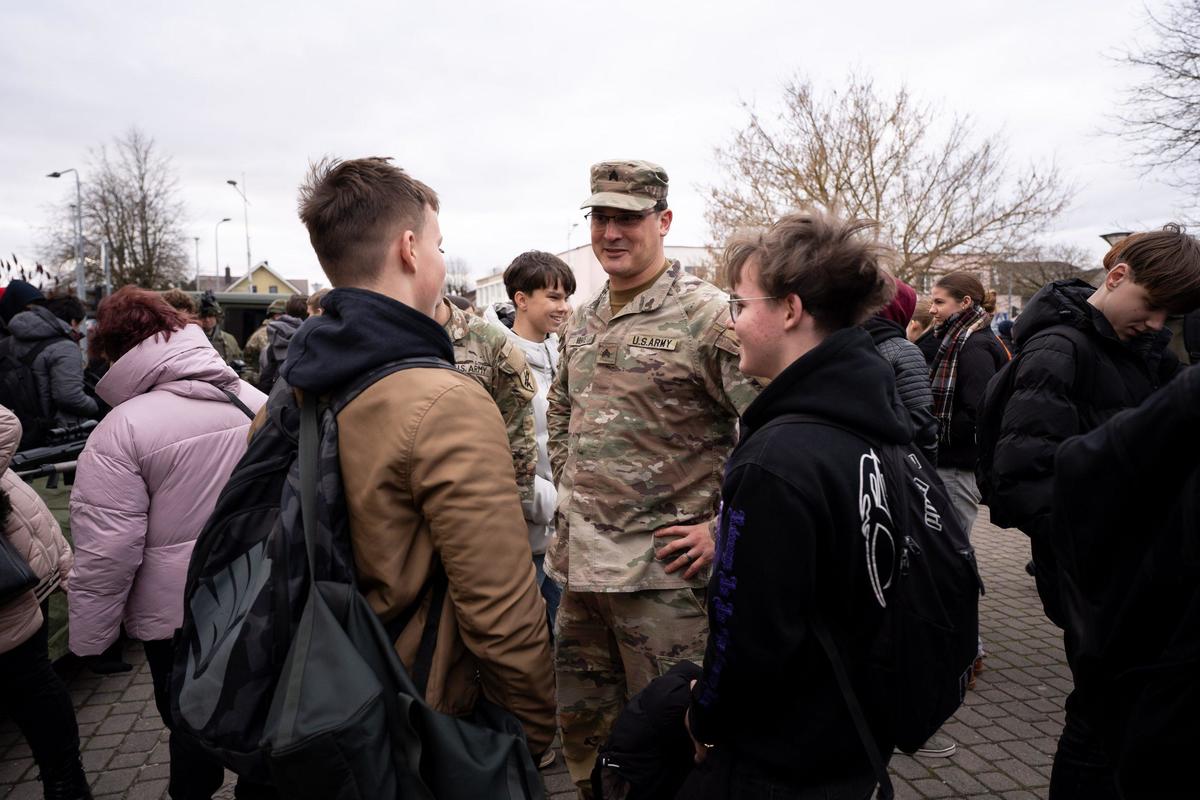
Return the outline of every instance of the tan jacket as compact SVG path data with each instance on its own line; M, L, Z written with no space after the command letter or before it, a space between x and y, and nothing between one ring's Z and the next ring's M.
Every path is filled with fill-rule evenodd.
M8 466L17 449L22 433L20 422L8 409L0 407L0 487L10 498L12 510L3 533L19 555L25 559L39 579L39 586L0 608L0 653L8 652L30 638L44 624L39 603L64 581L72 565L72 552L55 518L35 490L18 477Z
M532 754L539 755L549 747L555 731L554 677L544 603L538 590L504 425L495 403L476 382L464 374L436 368L406 370L381 379L348 404L338 416L340 462L360 588L385 622L397 616L413 602L429 576L434 552L440 555L450 582L425 697L431 706L449 714L466 714L475 706L480 687L489 699L513 713L523 724ZM413 665L429 604L428 596L397 641L397 650L407 669Z

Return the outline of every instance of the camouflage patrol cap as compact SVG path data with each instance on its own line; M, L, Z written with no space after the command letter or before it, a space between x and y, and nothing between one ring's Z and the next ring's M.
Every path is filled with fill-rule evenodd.
M605 207L633 211L643 211L653 208L658 202L666 199L668 190L668 175L662 167L647 161L608 161L595 164L591 167L591 195L580 208Z
M283 297L275 300L268 306L267 313L268 315L273 314L285 314L287 302Z

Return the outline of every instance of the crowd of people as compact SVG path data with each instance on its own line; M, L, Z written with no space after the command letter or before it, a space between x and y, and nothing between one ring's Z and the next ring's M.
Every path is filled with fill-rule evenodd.
M29 741L48 798L90 798L70 696L48 660L45 599L56 589L68 593L70 650L98 673L124 670L123 640L142 643L163 722L172 730L172 667L193 548L238 462L287 397L328 397L400 359L428 358L431 364L388 373L353 396L337 413L338 465L357 586L385 625L395 625L395 651L411 671L432 627L438 631L422 699L439 712L468 717L484 697L516 719L534 764L551 765L555 735L579 797L869 798L897 742L874 676L876 647L910 554L900 498L908 487L885 453L910 453L926 492L924 526L935 533L950 515L969 533L985 501L993 522L1021 529L1031 540L1031 568L1048 617L1061 628L1075 683L1052 773L1051 799L1153 797L1184 780L1186 742L1195 741L1200 703L1191 685L1200 650L1196 438L1200 377L1168 349L1167 318L1200 309L1200 244L1175 226L1126 236L1107 253L1099 288L1075 279L1047 284L1014 321L995 319L995 294L967 271L938 276L927 299L889 272L893 254L870 222L808 208L730 240L720 266L729 294L664 256L672 219L666 170L644 160L593 164L586 208L594 253L609 278L597 295L573 302L577 282L568 265L547 252L520 253L503 273L509 301L474 312L465 299L447 296L437 192L383 158L318 163L300 191L300 218L333 290L276 301L243 348L223 327L215 297L124 287L100 303L81 352L85 308L14 280L0 299L0 357L32 374L37 408L0 410L0 465L27 442L22 428L99 419L78 461L70 506L73 552L38 495L6 468L0 488L6 542L36 573L37 585L0 608L0 699ZM190 737L171 733L169 796L212 798L225 776L221 759ZM640 733L647 743L639 758L609 758L614 731ZM261 776L240 776L237 798L278 797ZM939 732L915 753L950 758L957 746ZM966 692L985 665L982 638L961 682ZM439 606L425 589L444 571L447 600Z

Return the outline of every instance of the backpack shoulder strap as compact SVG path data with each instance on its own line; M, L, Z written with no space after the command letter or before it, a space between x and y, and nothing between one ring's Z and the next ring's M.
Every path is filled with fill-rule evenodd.
M46 347L60 340L58 337L41 340L30 349L20 360L26 367L31 367L34 361ZM65 336L61 339L68 339Z
M399 359L382 365L372 370L360 379L347 387L338 391L331 402L331 406L336 416L342 409L366 389L379 380L396 372L416 368L438 368L458 371L450 361L434 356L424 356Z
M834 675L855 727L879 785L879 799L890 800L894 797L894 788L889 777L885 760L880 752L852 685L837 647L820 613L814 613L810 620L810 627L821 645L831 665Z
M236 394L224 389L220 389L226 396L230 402L240 410L252 421L255 417L255 413L239 399Z

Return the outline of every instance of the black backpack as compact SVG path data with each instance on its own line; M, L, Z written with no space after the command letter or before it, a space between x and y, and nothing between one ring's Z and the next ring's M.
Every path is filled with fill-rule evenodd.
M977 461L975 471L976 481L982 504L988 505L991 523L1004 528L1016 527L1019 521L1012 518L1003 506L995 504L996 481L994 467L995 450L999 439L1006 405L1014 392L1016 375L1022 358L1029 349L1029 343L1040 337L1051 333L1063 336L1071 341L1078 353L1090 346L1085 332L1068 325L1056 325L1040 331L1031 338L1018 353L989 380L979 407L976 424ZM1091 359L1076 359L1076 365L1082 368L1075 381L1076 391L1082 394L1090 390L1091 377L1084 373L1091 363Z
M326 404L307 394L300 408L290 387L280 380L268 400L267 419L233 472L195 546L186 581L183 626L177 631L170 693L173 735L187 736L231 770L257 783L272 784L282 797L358 800L397 798L541 798L544 791L516 719L481 699L473 721L433 712L422 700L449 582L439 562L413 605L387 631L357 588L338 456L337 413L367 387L395 371L418 367L454 368L447 361L413 358L379 367ZM404 669L392 644L427 595L431 604L412 676Z
M880 785L880 796L889 800L895 795L886 769L890 753L881 753L872 730L879 730L904 753L914 753L955 713L964 700L978 649L978 600L984 590L970 540L933 465L915 447L874 443L857 431L820 417L797 414L780 416L763 427L792 423L812 423L837 428L863 439L878 457L886 501L880 521L892 526L891 535L898 549L890 582L884 580L886 604L881 624L870 647L871 708L884 716L870 724L854 690L837 645L823 617L810 619L813 631L831 663L836 680Z
M58 341L58 337L40 340L23 356L17 356L15 350L16 339L10 335L0 341L0 404L12 411L22 423L22 436L18 451L40 446L44 441L49 430L54 427L55 422L52 412L49 417L42 406L37 381L32 368L34 361L46 347Z

